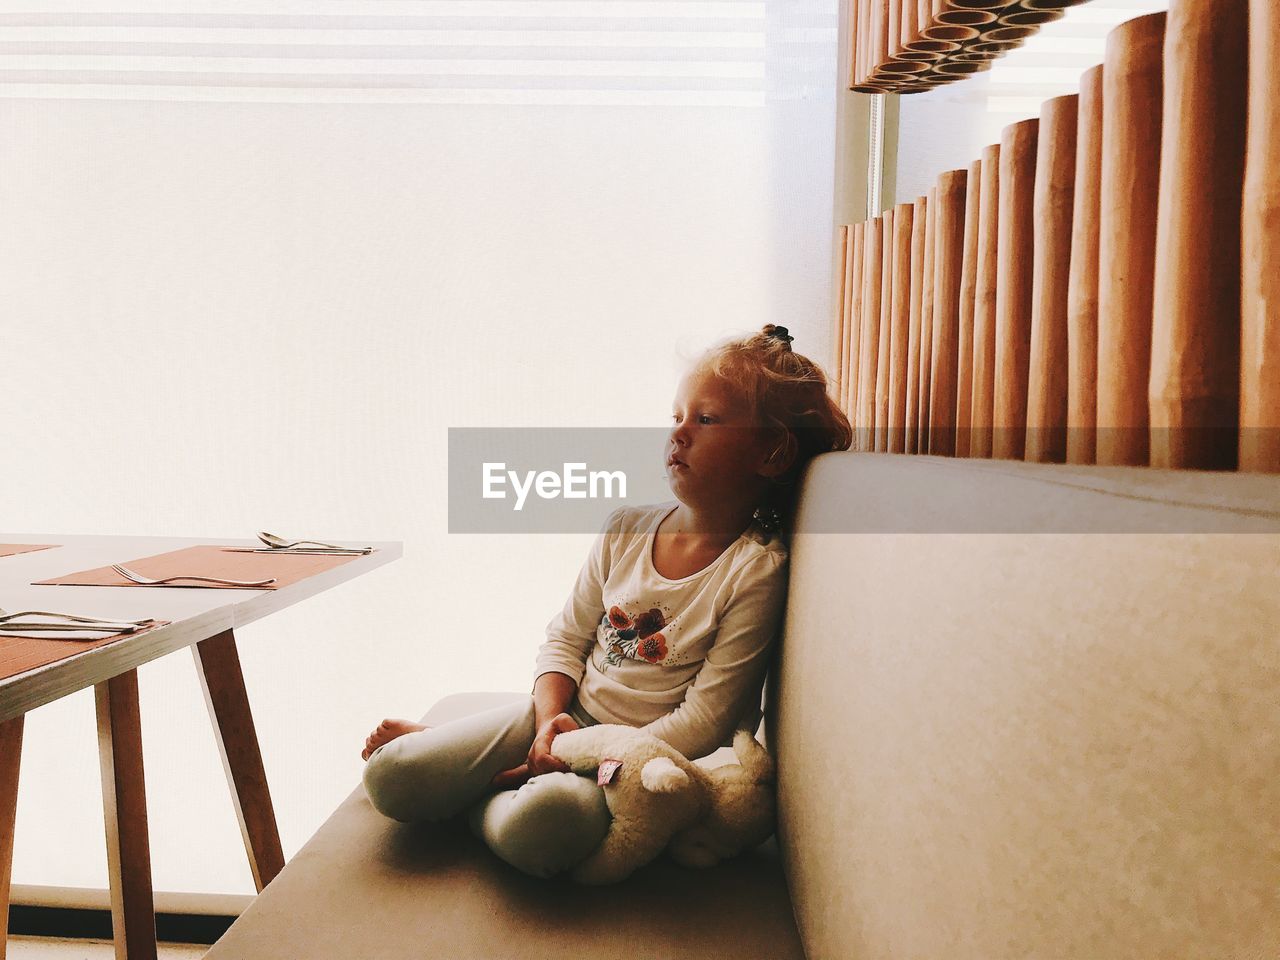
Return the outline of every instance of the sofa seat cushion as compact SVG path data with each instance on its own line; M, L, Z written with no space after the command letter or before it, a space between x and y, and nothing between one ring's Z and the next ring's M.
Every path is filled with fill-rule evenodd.
M638 957L803 960L778 851L772 841L744 856L705 871L682 868L663 856L620 884L600 888L578 886L563 876L548 880L531 879L500 860L469 832L463 817L441 824L407 824L390 820L372 809L361 783L207 953L208 960L376 960L515 958L523 960ZM421 720L429 725L495 706L518 696L506 692L453 695L437 703Z

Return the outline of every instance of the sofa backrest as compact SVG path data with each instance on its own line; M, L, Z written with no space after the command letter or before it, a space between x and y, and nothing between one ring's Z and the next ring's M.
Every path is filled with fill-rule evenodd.
M809 960L1132 960L1136 958L1259 958L1280 956L1280 476L1085 467L836 452L815 459L806 474L793 536L788 611L779 659L770 679L766 729L779 771L779 838L799 927Z

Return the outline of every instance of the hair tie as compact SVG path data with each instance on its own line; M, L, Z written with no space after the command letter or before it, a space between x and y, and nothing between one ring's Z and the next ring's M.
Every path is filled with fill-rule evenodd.
M768 336L789 343L794 340L794 337L790 336L786 327L782 326L775 326Z

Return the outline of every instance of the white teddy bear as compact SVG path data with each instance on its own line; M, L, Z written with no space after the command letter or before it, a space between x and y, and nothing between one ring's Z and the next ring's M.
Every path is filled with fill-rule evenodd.
M775 812L772 758L745 728L735 734L734 751L739 762L709 769L693 763L660 739L625 725L597 724L557 735L550 751L579 775L595 775L602 787L613 822L600 846L570 873L576 882L597 885L621 881L668 847L672 858L689 867L707 867L761 843L774 832Z

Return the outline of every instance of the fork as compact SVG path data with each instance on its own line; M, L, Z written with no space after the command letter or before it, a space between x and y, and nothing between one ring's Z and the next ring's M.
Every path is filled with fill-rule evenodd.
M0 623L20 617L60 617L64 620L72 620L84 623L107 623L114 626L130 623L134 626L141 626L152 621L150 617L145 620L104 620L100 617L78 617L73 613L53 613L49 611L19 611L15 613L10 613L0 606Z
M196 576L175 576L157 579L144 577L118 564L112 564L112 569L127 579L139 584L146 585L164 584L176 580L193 580L239 586L250 587L264 586L276 582L275 577L257 581L244 581L228 579Z
M140 621L108 620L44 611L24 611L9 613L0 608L0 631L11 632L79 632L132 633L141 630L155 622L150 618ZM22 621L20 617L37 616L61 618L61 622Z

